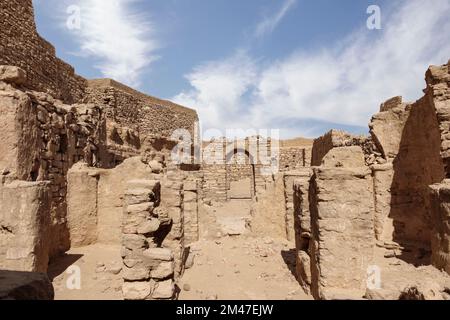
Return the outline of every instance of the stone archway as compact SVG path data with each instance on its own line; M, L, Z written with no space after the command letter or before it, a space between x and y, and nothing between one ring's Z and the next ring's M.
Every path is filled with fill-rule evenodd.
M228 200L233 199L253 199L256 194L255 167L255 163L253 155L248 150L241 148L234 148L233 150L227 153L225 158L226 162L227 190Z

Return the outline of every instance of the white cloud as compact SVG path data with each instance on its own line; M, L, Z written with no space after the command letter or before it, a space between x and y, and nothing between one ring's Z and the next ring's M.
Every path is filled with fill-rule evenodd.
M212 62L208 62L195 68L192 73L186 76L193 88L191 91L183 92L172 99L176 102L181 102L185 105L189 106L191 105L196 107L201 118L208 119L208 123L220 123L230 125L235 124L234 114L241 113L242 109L241 107L242 99L248 91L252 89L253 84L257 81L256 77L257 73L255 62L249 58L245 52L237 52L235 55L222 61Z
M255 36L259 38L267 34L272 33L277 26L282 20L292 7L296 4L297 0L285 0L281 7L274 15L264 18L257 26L255 32Z
M365 29L365 21L361 22L362 28L328 47L314 52L297 51L282 60L263 63L242 52L238 57L228 58L222 61L210 62L194 69L188 76L192 89L181 93L174 98L179 103L197 107L204 126L222 129L227 127L256 128L278 127L284 130L284 135L318 135L329 129L326 125L361 126L366 127L371 115L377 111L381 102L395 95L403 95L406 100L414 100L420 97L424 86L424 74L429 64L445 64L450 57L450 2L435 0L432 5L422 0L401 1L388 15L387 8L382 8L383 24L381 32Z
M131 12L131 5L140 0L79 0L78 4L81 10L81 30L74 30L75 38L80 42L81 54L95 58L99 61L95 67L99 69L103 75L132 86L139 86L142 71L158 58L154 51L158 49L159 44L155 37L155 30L147 17L135 12Z

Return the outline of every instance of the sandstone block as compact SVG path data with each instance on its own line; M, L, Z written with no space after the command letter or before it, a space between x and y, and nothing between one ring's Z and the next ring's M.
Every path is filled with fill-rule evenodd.
M139 263L130 268L126 266L124 266L122 274L124 280L129 281L135 281L148 280L150 277L150 269L148 268L143 264Z
M153 219L155 218L148 220L147 220L140 224L137 229L137 233L140 234L148 234L153 233L159 230L160 226L160 221L157 219Z
M18 67L12 66L0 66L0 81L4 81L4 82L13 84L20 85L24 84L27 80L25 71L22 69Z
M171 261L175 258L171 250L166 248L150 248L146 250L145 250L143 254L146 257L153 260L167 261Z
M151 292L151 283L149 282L124 282L122 288L123 296L125 300L144 300L148 298L150 296Z
M163 280L161 279L166 279L170 277L174 274L174 262L172 261L168 261L166 262L162 262L155 268L151 271L151 277L154 279Z
M186 181L183 186L184 190L187 191L197 191L197 182L195 181Z
M145 236L141 235L128 234L124 234L122 238L122 245L126 248L135 251L144 250L147 246L147 241Z
M152 202L143 202L145 203L133 204L128 205L126 209L127 213L132 214L149 212L153 211L154 207L154 203Z
M175 287L173 281L171 280L167 280L165 281L157 282L153 293L152 296L153 299L172 299L174 295L175 291Z

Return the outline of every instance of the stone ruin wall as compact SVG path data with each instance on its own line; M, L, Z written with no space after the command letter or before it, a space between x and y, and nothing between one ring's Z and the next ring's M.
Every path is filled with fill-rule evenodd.
M448 177L449 179L450 139L450 60L447 65L441 66L431 66L426 75L427 84L426 97L428 97L428 103L433 105L436 113L440 137L440 155L443 162L444 172L444 179L440 183L432 185L430 189L431 203L431 210L430 219L432 222L431 245L431 261L433 265L450 273L450 242L449 203L448 192L449 186Z
M196 112L163 100L147 96L111 80L99 80L89 87L86 80L76 75L73 68L56 57L54 47L39 36L36 30L31 0L20 1L8 0L0 3L0 63L19 67L0 66L0 98L1 126L5 134L1 148L0 165L2 174L1 195L3 211L0 220L0 256L1 266L17 270L36 271L46 271L49 258L67 250L70 246L85 245L97 241L107 243L117 243L121 241L120 227L124 193L124 180L135 168L127 168L126 159L139 156L146 170L161 172L171 166L169 159L170 151L175 144L170 138L171 130L179 127L192 131L198 118ZM189 239L196 239L196 208L191 205L189 210ZM80 200L92 205L87 208L79 207ZM191 180L198 181L193 172ZM16 214L22 217L18 224ZM100 88L98 83L108 85ZM123 121L128 117L132 123ZM118 232L109 232L110 227ZM175 165L170 170L178 170Z
M167 166L161 161L153 160L144 154L126 159L119 164L112 163L106 137L106 119L101 105L88 104L66 105L48 95L21 87L25 73L16 67L0 67L0 95L1 127L5 129L6 137L2 147L6 151L0 158L2 181L0 192L3 209L0 218L0 267L14 270L46 272L50 258L71 248L97 243L114 244L123 244L123 208L127 193L126 185L130 179L157 179L160 189L161 204L158 208L168 220L169 227L158 248L169 250L173 256L174 278L182 274L189 244L198 240L198 204L202 175L199 171L185 172L176 167ZM131 286L127 283L124 292Z
M2 115L1 120L1 127L5 129L6 138L2 144L2 150L7 151L1 155L0 164L2 168L3 184L5 188L16 180L46 184L46 195L49 214L46 236L39 245L46 247L50 256L54 255L69 248L68 234L65 226L67 185L66 178L67 172L72 165L79 161L84 161L92 166L101 165L104 148L102 141L104 133L104 118L98 105L65 105L46 94L26 89L18 89L14 83L0 82L0 107ZM16 259L26 255L25 250L33 251L25 245L16 247L12 246L3 253ZM11 81L24 81L18 68L9 68L7 72L3 72L3 77L9 73ZM13 198L4 197L2 204L13 202ZM46 264L47 257L43 257L43 262L36 262L41 266ZM18 251L23 250L22 254L10 254L14 250ZM26 234L26 229L13 231ZM5 229L10 221L2 224ZM7 70L4 66L0 69Z
M25 70L28 76L27 81L27 86L37 91L51 94L55 98L62 100L68 103L72 103L80 101L83 97L86 84L86 80L75 74L74 68L56 57L55 52L55 48L37 34L36 25L34 19L34 12L32 4L32 0L2 0L0 4L0 65L8 65L17 66Z
M227 201L230 182L245 175L243 168L218 164L184 171L170 163L170 151L174 143L169 137L173 128L180 127L192 132L197 116L194 111L148 96L108 79L89 82L75 75L73 68L56 58L54 48L37 34L31 1L8 0L1 3L0 64L14 65L22 68L0 66L0 126L5 134L0 149L1 196L0 231L0 269L46 272L49 259L73 246L82 246L97 243L122 244L122 256L125 267L123 292L125 299L175 299L177 294L174 282L182 275L190 244L198 240L198 201ZM366 289L367 269L376 260L375 253L381 250L385 256L393 255L410 262L411 251L420 264L429 263L450 274L449 184L450 142L450 64L442 66L433 66L427 71L425 96L414 103L404 103L399 96L386 101L370 122L370 137L358 137L334 130L315 140L313 148L281 147L279 156L284 196L286 236L296 242L297 254L296 273L302 288L318 299L373 297L373 293ZM275 177L264 177L258 173L264 166L257 163L254 178L256 198L264 204L264 192L274 186Z
M207 202L213 201L218 202L223 202L229 200L229 191L231 183L245 179L251 179L251 191L255 199L262 196L276 180L275 175L297 170L310 166L311 160L311 147L307 146L291 146L285 147L281 146L279 141L275 146L276 150L272 148L271 140L260 139L256 138L255 143L256 149L252 151L249 142L254 137L239 141L235 141L231 142L224 139L209 143L203 150L203 159L202 170L204 174L204 200ZM271 173L270 164L261 162L258 156L261 148L267 148L266 154L271 156L272 161L277 161L278 171ZM211 164L211 159L214 159L215 163ZM265 173L269 169L269 174Z
M387 258L393 251L395 256L409 263L423 265L432 264L440 270L449 270L448 189L446 177L447 136L449 128L447 115L450 109L449 82L449 64L439 67L430 67L426 77L427 87L424 97L413 103L403 103L401 97L392 98L381 105L380 112L373 117L370 126L371 138L354 137L340 131L332 131L315 140L312 157L313 169L308 172L298 173L293 183L294 228L297 251L297 275L300 285L318 299L372 298L378 295L366 287L368 267L376 263L374 253L382 250ZM392 298L398 299L401 289L390 292ZM287 189L291 187L292 178L287 175Z
M169 101L163 100L143 94L122 84L110 79L88 80L87 94L84 99L85 102L94 102L106 105L105 111L108 119L116 123L121 127L126 127L132 129L142 136L156 136L171 137L174 131L178 129L186 129L194 138L194 127L198 119L197 113L193 110L176 104Z

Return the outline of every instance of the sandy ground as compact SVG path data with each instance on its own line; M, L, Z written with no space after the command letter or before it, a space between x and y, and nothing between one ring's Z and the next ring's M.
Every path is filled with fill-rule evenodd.
M251 231L251 224L254 219L251 215L252 201L243 199L234 199L225 203L201 206L199 214L200 230L200 241L191 245L191 254L194 258L193 266L185 271L183 276L178 283L180 290L179 300L225 300L229 299L246 300L297 300L312 299L312 297L305 294L295 278L295 244L284 239L276 237L272 238L259 232L255 233ZM245 225L247 220L250 225ZM274 211L273 216L278 215Z
M294 261L293 249L294 245L284 240L265 239L241 236L237 237L228 237L217 240L206 240L193 244L191 248L195 257L193 267L185 271L184 275L179 284L181 290L179 300L195 300L214 299L224 300L228 299L247 300L263 299L274 300L293 300L312 299L302 291L293 274L294 270Z
M179 300L224 300L228 299L247 300L292 300L313 299L302 291L295 277L295 244L272 235L275 238L265 237L270 234L252 233L250 227L253 217L251 215L252 201L248 199L235 199L226 203L209 206L200 206L199 214L200 230L200 241L190 245L192 259L182 278L177 281L180 291ZM97 244L91 246L73 249L50 264L49 275L55 288L55 300L99 299L104 300L122 300L122 288L120 246L104 245ZM75 270L80 270L80 289L72 288Z
M56 259L49 265L49 276L53 283L55 291L55 300L122 300L122 280L120 272L122 265L120 254L120 246L104 245L95 244L91 246L72 249L65 255ZM74 280L77 272L76 266L80 269L80 289L73 288ZM73 270L69 266L75 266Z

